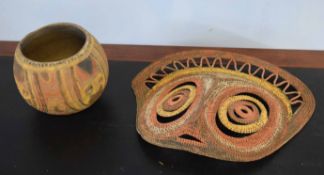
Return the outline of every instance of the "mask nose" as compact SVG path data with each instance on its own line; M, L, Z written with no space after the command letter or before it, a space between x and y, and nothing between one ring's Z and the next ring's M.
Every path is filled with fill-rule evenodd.
M184 130L181 133L178 138L178 142L179 141L183 143L191 144L196 145L202 145L206 144L206 140L204 135L203 132L204 128L201 120L199 119L196 120L188 124Z

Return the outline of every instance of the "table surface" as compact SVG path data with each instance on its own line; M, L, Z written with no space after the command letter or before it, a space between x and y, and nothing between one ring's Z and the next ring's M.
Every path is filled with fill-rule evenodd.
M145 142L137 133L135 128L136 108L136 102L131 87L131 81L134 76L149 63L133 62L110 61L110 74L108 86L100 99L89 109L69 117L54 117L38 112L26 104L20 96L14 82L12 71L13 57L0 57L0 73L1 77L0 88L0 175L13 174L35 175L40 174L79 175L88 174L93 175L116 174L240 174L322 174L324 170L324 108L320 105L324 103L324 83L322 82L324 75L324 69L290 68L286 69L301 79L314 92L317 103L317 107L312 118L303 130L278 151L266 158L255 162L245 163L239 163L227 162L204 157L185 152L157 147Z

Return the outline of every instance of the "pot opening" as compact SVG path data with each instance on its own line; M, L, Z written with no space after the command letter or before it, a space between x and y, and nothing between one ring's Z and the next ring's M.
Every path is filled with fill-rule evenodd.
M54 25L42 28L30 34L21 42L20 47L21 51L25 57L32 60L40 62L47 62L58 61L63 59L68 58L76 54L80 50L81 50L86 41L86 34L80 29L76 27L62 24L57 24L59 25Z

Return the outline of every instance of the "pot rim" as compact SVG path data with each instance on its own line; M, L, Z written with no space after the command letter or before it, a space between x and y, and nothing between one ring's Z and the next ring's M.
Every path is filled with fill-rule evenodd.
M72 63L73 62L79 62L86 58L90 53L92 51L90 50L92 43L92 39L91 34L82 27L78 25L73 23L64 22L60 22L58 23L54 23L46 25L33 31L28 34L21 40L16 48L15 53L15 60L19 62L23 62L26 65L34 67L45 67L47 68L52 67L56 67L62 65L68 65ZM23 43L35 34L45 30L46 29L54 28L55 27L71 27L72 29L76 29L80 31L85 37L85 40L81 48L74 54L68 57L60 59L61 60L51 61L47 61L43 62L41 61L37 61L27 57L23 52L21 47Z

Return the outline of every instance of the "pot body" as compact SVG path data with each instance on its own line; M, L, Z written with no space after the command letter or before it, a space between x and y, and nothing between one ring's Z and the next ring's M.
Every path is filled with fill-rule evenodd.
M15 51L14 65L13 69L15 81L19 91L23 98L29 105L42 112L57 115L66 115L75 113L84 110L93 104L101 95L104 90L108 80L108 63L106 55L102 47L92 35L80 26L74 24L64 23L59 23L46 26L31 33L22 40Z

